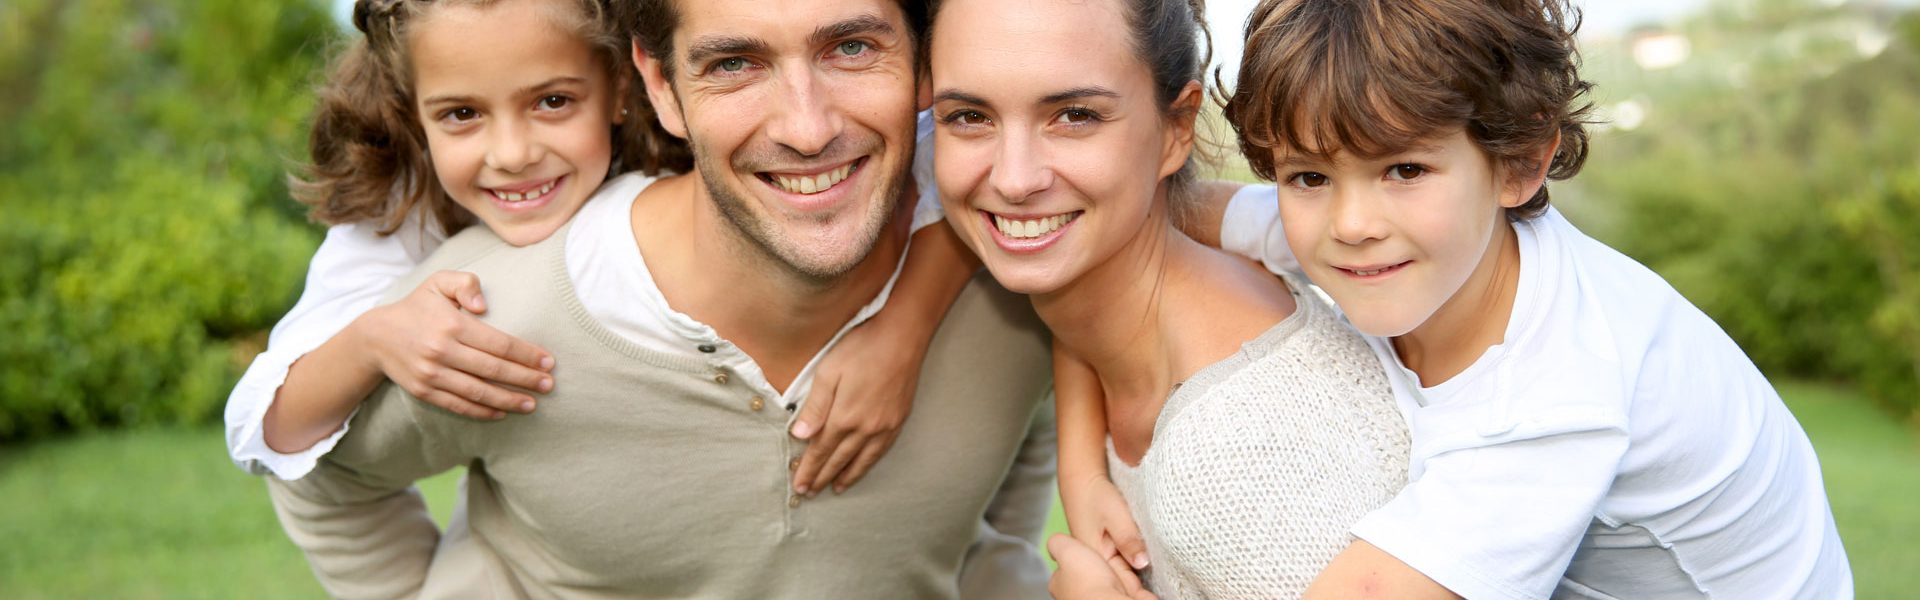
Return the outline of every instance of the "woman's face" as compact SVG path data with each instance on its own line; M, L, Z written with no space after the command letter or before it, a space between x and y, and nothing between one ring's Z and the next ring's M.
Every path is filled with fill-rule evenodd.
M943 4L933 30L931 49L936 178L950 224L1006 288L1019 293L1040 294L1055 291L1111 259L1130 241L1145 234L1161 180L1182 166L1191 147L1191 129L1176 127L1157 104L1149 68L1136 57L1122 5L1116 0L951 0Z

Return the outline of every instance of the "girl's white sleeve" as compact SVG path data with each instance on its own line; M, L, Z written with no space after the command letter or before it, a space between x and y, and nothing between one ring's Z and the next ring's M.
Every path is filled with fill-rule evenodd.
M1287 242L1278 207L1277 188L1270 184L1254 184L1243 187L1234 194L1223 213L1220 234L1221 246L1223 250L1259 261L1271 272L1306 276Z
M304 451L288 454L278 453L265 444L262 431L263 418L294 362L337 334L361 314L374 307L394 282L410 272L443 241L438 227L424 224L416 214L391 235L379 235L371 223L333 225L311 261L304 291L296 304L272 329L267 349L255 358L230 395L225 411L227 446L237 467L257 475L272 474L287 480L298 479L312 470L318 459L332 449L346 430L346 426Z

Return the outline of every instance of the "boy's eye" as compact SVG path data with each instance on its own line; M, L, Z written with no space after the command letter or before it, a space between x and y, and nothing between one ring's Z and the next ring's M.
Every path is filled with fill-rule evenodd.
M1292 185L1305 188L1311 188L1325 186L1328 182L1328 178L1323 174L1312 172L1304 172L1296 174L1288 181Z
M1425 173L1425 168L1419 165L1407 163L1409 164L1402 164L1394 165L1388 169L1388 176L1393 179L1400 180L1411 180L1419 177Z
M540 108L551 110L557 110L566 106L571 102L571 98L559 95L549 95L542 98L538 103Z
M845 56L857 56L869 48L868 43L860 41L848 41L840 43L836 47L836 51Z

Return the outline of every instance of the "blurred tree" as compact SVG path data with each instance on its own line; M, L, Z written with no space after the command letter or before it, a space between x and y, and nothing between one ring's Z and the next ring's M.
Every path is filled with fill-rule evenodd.
M0 441L75 427L206 420L216 413L247 355L235 342L256 337L290 305L318 236L287 195L283 175L303 147L304 121L311 108L310 85L337 30L321 3L232 0L14 0L0 4L0 132L0 203L8 217L0 225L0 337Z

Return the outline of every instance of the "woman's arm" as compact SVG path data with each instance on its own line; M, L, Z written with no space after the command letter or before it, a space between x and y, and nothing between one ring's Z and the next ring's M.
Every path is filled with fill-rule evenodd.
M1055 341L1053 355L1059 448L1059 474L1061 501L1070 531L1079 542L1097 551L1103 559L1119 557L1135 569L1145 568L1149 563L1144 543L1124 499L1109 477L1106 453L1107 424L1104 409L1104 399L1097 376L1089 367Z
M911 249L888 301L878 313L845 335L823 360L813 388L791 431L796 438L811 439L793 478L795 493L813 495L830 486L838 493L858 482L892 445L911 410L923 358L947 311L981 265L978 260L959 240L951 228L943 220L923 227L914 233Z

